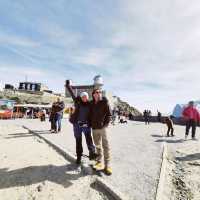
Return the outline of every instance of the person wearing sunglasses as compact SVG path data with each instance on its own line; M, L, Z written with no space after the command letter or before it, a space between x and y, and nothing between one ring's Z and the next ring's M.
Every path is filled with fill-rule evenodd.
M107 128L111 120L111 112L110 107L108 101L105 97L102 97L102 91L98 89L94 89L92 95L93 99L91 103L90 119L93 135L94 142L96 147L97 154L96 163L93 167L97 170L104 170L107 175L111 175L112 171L110 163L110 147L107 135ZM102 159L104 156L104 164L102 163Z

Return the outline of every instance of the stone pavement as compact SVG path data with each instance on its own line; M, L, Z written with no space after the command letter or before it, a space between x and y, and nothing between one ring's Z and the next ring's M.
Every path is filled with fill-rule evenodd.
M28 131L20 126L16 126L15 124L8 123L6 124L0 123L0 200L64 200L68 199L75 200L114 200L110 194L101 187L94 176L88 176L74 163L70 162L60 155L43 140Z
M108 130L109 139L111 144L112 158L113 175L109 177L102 177L109 183L131 199L140 200L153 200L155 197L156 189L159 176L162 150L162 142L168 140L169 145L176 145L184 136L184 127L179 126L175 127L175 133L177 136L173 138L168 138L164 137L166 130L166 126L158 123L153 123L149 125L144 125L144 123L140 122L129 121L128 124L119 124L114 126L110 126ZM67 119L63 119L62 126L62 132L58 134L52 134L48 131L50 126L49 122L41 122L37 119L33 120L27 120L22 119L18 120L14 120L0 121L0 125L7 122L25 126L41 135L62 149L71 153L75 154L75 139L74 141L72 126ZM84 153L88 155L87 149L85 144L85 140L83 140L84 146Z

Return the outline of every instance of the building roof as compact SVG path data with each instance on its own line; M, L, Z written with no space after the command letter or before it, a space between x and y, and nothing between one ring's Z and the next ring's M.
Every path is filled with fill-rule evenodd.
M43 83L35 82L30 82L24 81L19 83L32 84L41 84Z
M94 85L80 85L76 86L72 86L72 89L93 89L94 87Z

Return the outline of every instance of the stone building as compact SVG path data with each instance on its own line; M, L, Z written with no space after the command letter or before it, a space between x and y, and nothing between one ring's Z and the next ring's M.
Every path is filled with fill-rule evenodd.
M81 92L86 92L88 93L90 98L92 97L92 92L94 88L94 86L92 85L78 85L76 86L72 86L73 91L75 95L75 96L79 96ZM68 90L67 89L66 87L65 92L65 96L67 97L71 97L71 96Z
M46 90L48 90L48 87L41 83L29 82L20 82L19 85L18 90L21 91L27 91L38 92Z
M93 81L94 81L93 85L75 85L77 86L72 85L73 93L74 91L75 96L79 96L81 92L87 92L89 94L89 98L92 99L92 91L95 89L100 89L102 90L103 85L103 81L101 76L99 75L98 75L94 77ZM65 97L71 97L71 96L66 86L65 88ZM103 91L103 95L105 95L105 91ZM71 80L67 80L65 81L69 81Z

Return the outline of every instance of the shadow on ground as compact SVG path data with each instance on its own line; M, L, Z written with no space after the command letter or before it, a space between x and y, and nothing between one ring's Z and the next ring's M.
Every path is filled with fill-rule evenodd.
M157 138L164 137L162 135L154 134L150 135L153 137L159 137Z
M187 161L200 160L200 153L196 153L194 154L190 154L183 157L176 157L177 160L182 161Z
M171 139L159 139L154 142L160 142L173 143L182 143L185 141L182 139L175 140Z
M31 137L36 136L32 133L31 132L30 130L28 133L22 133L8 134L8 136L3 138L7 139L10 139L26 137ZM44 131L34 131L35 133L40 134L52 134L50 131L46 130Z
M94 181L96 182L91 183L90 186L92 188L98 192L99 192L103 195L101 196L105 196L105 194L107 198L106 199L108 198L110 200L116 200L116 198L115 198L110 194L107 192L107 190L100 185L99 186L98 182Z
M37 183L39 183L45 181L50 181L61 185L66 188L74 184L70 181L75 180L76 180L84 176L85 176L85 174L77 169L77 165L75 164L68 164L70 165L58 166L53 165L37 166L31 166L24 168L9 171L9 169L8 168L4 168L0 169L0 189L5 188L7 188L19 186L24 186L31 185Z

